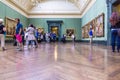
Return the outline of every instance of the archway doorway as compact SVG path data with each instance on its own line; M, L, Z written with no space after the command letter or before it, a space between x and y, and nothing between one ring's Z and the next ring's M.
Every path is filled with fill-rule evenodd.
M51 26L51 28L50 32L56 35L56 41L58 41L59 35L60 34L59 31L59 27L57 26Z
M59 30L58 26L52 26L51 28L51 32L56 34L58 37L59 34Z
M61 31L62 27L61 28L63 21L47 21L48 25L48 32L51 33L55 33L57 37L57 40L60 41L61 39L61 35L62 35Z

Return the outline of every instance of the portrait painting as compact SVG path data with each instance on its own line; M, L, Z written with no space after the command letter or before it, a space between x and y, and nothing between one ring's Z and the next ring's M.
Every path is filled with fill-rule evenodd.
M70 35L74 34L74 29L66 29L66 35L68 36L72 36Z

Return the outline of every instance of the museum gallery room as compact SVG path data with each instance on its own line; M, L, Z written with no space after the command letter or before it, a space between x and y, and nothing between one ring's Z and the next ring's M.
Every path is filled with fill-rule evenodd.
M120 80L120 34L120 0L0 0L0 43L0 80Z

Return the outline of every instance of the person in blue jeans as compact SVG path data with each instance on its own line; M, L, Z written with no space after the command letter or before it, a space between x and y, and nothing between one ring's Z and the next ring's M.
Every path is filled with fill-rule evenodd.
M117 50L119 53L120 47L120 21L116 24L117 26Z
M115 52L115 47L117 44L117 50L119 53L120 45L120 37L119 33L120 25L120 17L118 12L112 12L112 13L109 20L111 24L111 40L112 52Z
M117 30L117 49L118 53L120 49L120 33L119 35Z
M117 50L119 53L120 47L120 34L119 36L118 31L120 28L120 22L118 22L115 26L111 26L111 40L112 52L115 52L115 46L117 46Z
M117 38L117 29L112 28L111 31L111 40L112 52L115 52L115 48L116 44L117 40L116 42Z

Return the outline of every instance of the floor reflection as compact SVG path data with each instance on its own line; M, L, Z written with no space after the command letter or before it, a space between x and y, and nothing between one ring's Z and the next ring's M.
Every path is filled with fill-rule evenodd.
M55 45L54 52L54 57L55 61L57 61L58 55L58 45Z
M93 48L91 44L89 47L89 53L88 57L89 61L93 61L92 60Z
M65 43L67 44L59 43L41 43L37 49L32 49L28 50L26 49L23 51L22 52L16 51L15 47L10 45L7 46L8 51L4 52L0 52L0 80L120 80L120 53L114 53L114 55L111 55L111 51L109 50L107 46L93 45L86 44L82 43L76 43L75 45L72 43Z

